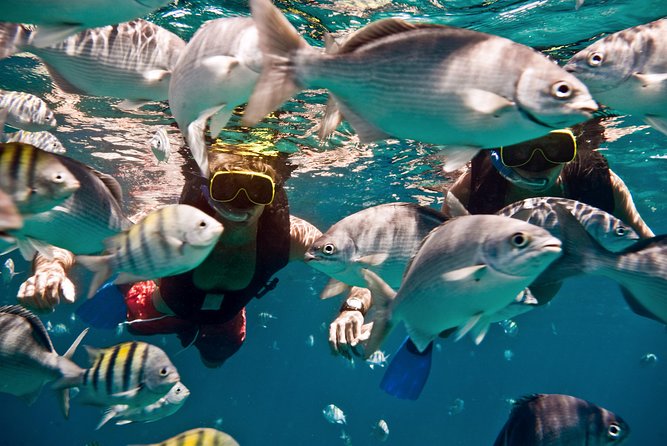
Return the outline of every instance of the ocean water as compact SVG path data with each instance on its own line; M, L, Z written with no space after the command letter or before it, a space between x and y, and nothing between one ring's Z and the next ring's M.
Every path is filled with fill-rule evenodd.
M84 445L94 442L106 446L157 442L194 427L215 427L232 435L243 445L341 445L343 430L353 445L379 445L370 428L380 419L386 420L390 430L387 445L490 446L510 413L508 400L532 393L565 393L589 400L620 414L632 427L628 445L659 446L667 444L667 329L630 311L613 281L591 277L568 280L556 299L546 306L516 318L518 333L512 338L496 323L483 343L476 347L467 337L458 342L438 340L430 378L419 401L402 401L387 395L377 388L384 370L332 355L327 344L328 326L341 304L337 298L323 301L318 297L328 278L300 262L278 272L279 287L248 306L248 336L243 348L220 369L205 369L193 348L183 350L174 335L140 338L165 348L192 394L180 411L156 423L95 428L102 413L97 408L81 405L74 399L69 420L61 416L54 393L46 387L32 407L12 395L0 394L0 445ZM265 120L256 130L241 129L236 116L223 139L246 141L262 139L289 153L294 170L287 184L291 212L325 230L343 217L369 206L396 201L409 201L440 208L443 190L452 180L442 172L434 148L419 144L393 141L360 148L349 129L337 134L330 145L320 145L312 134L325 100L324 92L304 92L288 103L281 114ZM665 0L589 0L576 12L573 0L508 1L444 0L339 0L277 3L312 44L320 41L325 31L339 33L380 18L394 16L466 27L507 37L541 50L562 61L604 34L667 16ZM0 61L0 88L34 93L45 99L56 113L59 125L55 133L68 149L69 155L117 178L123 187L125 211L135 217L178 199L187 151L176 133L169 133L173 148L181 145L168 164L156 165L148 143L157 126L170 123L167 104L154 104L128 115L115 109L116 99L81 97L57 90L39 60L24 54ZM623 178L633 194L639 212L657 234L666 233L667 138L631 116L617 116L608 122L608 141L602 146L613 170ZM181 1L156 12L148 18L187 39L206 19L248 14L247 1ZM64 305L42 319L50 326L55 347L62 354L85 325L71 316L77 305ZM14 303L19 284L29 276L30 265L12 253L19 275L0 291L1 303ZM92 330L83 344L104 347L133 338L125 332ZM333 425L324 420L322 409L333 402L347 415L347 425ZM385 352L392 355L406 334L400 326L385 344ZM82 294L91 277L77 268L72 272ZM653 352L660 360L652 367L643 366L639 358ZM464 410L454 414L448 409L459 399L464 401ZM73 359L83 366L88 361L82 348ZM274 317L264 321L259 313L269 313ZM514 353L510 361L504 357L507 349Z

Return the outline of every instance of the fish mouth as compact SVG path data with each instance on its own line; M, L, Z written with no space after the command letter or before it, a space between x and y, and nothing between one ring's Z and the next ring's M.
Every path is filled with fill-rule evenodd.
M599 110L597 102L592 98L587 99L575 102L569 104L569 107L574 110L589 114L589 115Z
M562 244L560 241L557 243L553 242L549 243L546 244L541 247L540 246L540 250L544 252L557 253L561 253L562 251Z
M319 260L318 256L315 255L309 252L306 252L304 255L304 262L314 261Z

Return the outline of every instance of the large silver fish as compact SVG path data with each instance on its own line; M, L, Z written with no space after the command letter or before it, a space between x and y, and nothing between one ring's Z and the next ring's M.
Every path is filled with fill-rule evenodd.
M588 119L597 106L583 83L535 50L503 38L470 30L431 24L412 24L399 19L387 19L372 23L349 39L333 54L322 53L307 44L270 0L250 0L250 6L259 34L259 43L264 56L263 71L244 113L244 123L253 125L303 88L327 88L334 97L344 117L348 120L363 143L394 137L450 146L449 151L459 162L471 158L478 149L512 144L544 135L554 128L563 128Z
M6 142L19 142L32 145L47 152L61 154L66 152L65 148L56 136L47 131L31 132L21 130L19 131L5 136Z
M78 379L85 371L71 361L71 357L87 330L82 333L74 342L68 351L62 357L56 352L46 329L38 317L26 309L18 305L0 306L0 391L22 397L31 403L39 396L42 386L46 383L64 378L69 379ZM69 408L68 393L63 393L62 398L63 409L67 417Z
M121 23L147 15L153 11L171 2L173 0L79 0L75 1L67 0L3 0L2 7L0 11L0 22L26 23L40 25L38 46L46 46L56 43L87 28L92 28Z
M231 436L221 431L211 428L196 428L181 433L175 436L158 443L139 445L128 445L131 446L180 446L184 445L193 446L239 446L239 443Z
M564 67L568 71L573 73L586 84L596 100L607 106L642 118L660 132L667 134L667 17L650 23L629 28L610 35L592 44L572 57Z
M170 156L171 150L171 146L166 128L164 127L159 127L155 134L149 142L152 151L158 161L158 163L163 162L168 162Z
M165 206L152 212L125 232L105 241L109 254L98 256L77 256L77 262L96 272L91 283L89 297L115 272L121 273L114 283L126 283L142 280L154 279L179 274L192 269L199 265L211 252L223 231L222 224L201 210L185 204L174 204Z
M233 17L207 21L194 35L185 48L173 72L169 92L169 102L172 113L179 126L196 161L205 175L209 174L207 157L204 138L206 125L210 117L210 135L215 138L226 125L235 107L247 102L258 78L262 64L262 54L259 48L256 26L251 18Z
M630 435L630 428L622 418L611 412L590 402L569 395L547 394L535 394L520 399L514 403L511 414L492 446L565 446L576 445L599 446L621 446Z
M17 51L28 51L39 57L45 64L56 84L63 90L70 93L121 98L126 100L118 106L123 109L135 108L147 102L167 100L171 72L186 43L175 34L155 24L140 19L124 23L86 30L52 46L36 47L33 41L33 31L17 24L3 24L0 28L0 55L5 57Z
M14 128L32 131L40 131L52 129L57 125L55 115L46 102L40 98L32 94L23 92L0 90L0 110L7 110L7 115L5 124Z
M332 226L319 238L314 242L304 256L308 265L328 275L333 278L322 293L322 298L332 297L346 291L351 286L366 287L366 282L362 274L362 269L368 269L376 273L391 287L395 289L399 288L407 264L417 250L425 236L447 219L444 215L428 207L407 203L390 203L367 208L344 218Z
M372 294L376 311L371 335L365 350L368 355L378 349L390 329L402 320L414 345L422 352L442 331L458 328L457 340L470 331L478 344L483 339L495 314L509 305L561 252L561 242L544 229L515 219L493 215L469 215L448 220L427 236L407 268L401 287L396 293L373 272L364 269L364 275Z

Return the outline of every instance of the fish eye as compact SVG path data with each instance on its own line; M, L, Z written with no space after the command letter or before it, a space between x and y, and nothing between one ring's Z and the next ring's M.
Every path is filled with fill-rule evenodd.
M201 228L205 228L207 225L206 221L202 221L204 220L200 221L199 226Z
M602 65L604 58L603 59L603 54L599 52L592 52L588 57L587 61L589 66L593 67L597 67L601 65Z
M616 228L615 232L617 236L621 236L621 237L626 235L626 228L622 226L620 226Z
M519 232L512 235L511 240L512 245L518 248L522 248L528 245L529 241L529 237L524 234L524 233Z
M567 82L563 81L559 81L552 85L552 95L559 99L566 99L571 97L573 92L572 88Z
M334 245L330 243L326 244L322 247L322 252L327 255L333 255L336 251L336 249Z
M622 431L621 427L617 424L613 423L609 426L608 431L608 436L611 438L615 439L621 436Z
M169 373L169 369L167 367L163 367L159 372L160 376L164 377L168 375Z

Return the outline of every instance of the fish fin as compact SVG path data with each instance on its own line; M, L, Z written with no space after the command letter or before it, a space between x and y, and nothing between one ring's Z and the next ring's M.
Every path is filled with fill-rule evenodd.
M85 328L77 337L73 342L68 349L62 356L64 358L71 360L74 354L80 343L87 334L89 330L89 328Z
M118 181L112 176L96 170L91 168L91 173L101 180L114 198L116 199L119 204L121 204L123 200L122 188Z
M667 325L667 318L662 318L654 313L643 305L642 303L630 290L623 286L620 286L621 292L625 300L633 312L639 315L656 321Z
M343 117L339 108L338 103L333 94L329 94L324 114L318 130L318 138L322 141L328 138L335 130L342 121Z
M532 300L535 301L534 305L544 305L552 300L556 295L562 286L562 282L557 282L546 284L540 284L532 283L529 288L532 298L531 302L527 302L530 304L533 304Z
M594 263L598 264L607 256L614 257L614 254L609 251L590 235L578 219L564 206L560 204L555 204L551 207L556 213L559 225L561 230L562 254L558 260L559 264L559 271L568 269L580 274L588 271L589 266L594 269Z
M657 87L662 88L664 83L667 81L667 73L655 73L647 74L639 73L635 73L631 76L640 83L645 88L655 88Z
M34 258L37 253L37 251L30 241L32 239L20 237L16 239L16 246L19 250L22 256L26 261L31 262Z
M116 422L115 421L115 425L123 425L130 424L134 421L130 420L120 420Z
M130 99L125 99L115 105L117 106L115 107L122 111L129 112L134 111L147 104L153 101L146 100Z
M207 120L221 109L225 105L219 105L209 108L203 111L198 115L197 119L189 123L186 128L184 133L187 144L190 149L193 158L199 167L202 175L208 179L209 173L208 168L208 156L205 138L206 126Z
M114 406L106 408L103 412L103 415L95 429L96 430L98 430L105 424L116 416L118 412L115 410L115 406Z
M479 277L487 271L487 265L474 265L472 266L466 267L446 272L441 277L446 281L458 281L475 278Z
M77 365L71 360L78 346L90 329L86 327L77 337L62 357L58 360L59 369L63 377L67 377L68 380L79 380L84 372L84 370ZM70 403L70 388L63 388L58 394L60 404L63 414L66 419L69 417Z
M340 48L339 44L332 35L328 32L324 32L323 36L325 53L328 54L337 54Z
M233 109L230 107L229 109L226 105L211 117L209 128L211 137L217 138L221 132L226 126L230 119L232 115Z
M37 48L43 48L61 43L70 36L77 34L85 28L78 24L63 24L61 25L41 25L36 28L32 35L31 45Z
M0 252L0 256L3 256L12 252L17 249L18 249L18 245L17 244L13 244L8 247L3 251ZM24 259L27 260L29 259ZM32 260L31 258L30 260Z
M373 325L370 336L365 347L365 359L368 359L372 353L379 349L382 343L393 327L390 319L391 315L391 305L395 298L396 292L372 271L362 268L361 272L371 293L373 304L374 302L375 312L373 320Z
M585 0L575 0L575 10L579 10L582 5L584 4Z
M474 315L462 326L457 330L455 337L455 341L459 341L463 337L479 322L483 315L481 312Z
M490 322L489 317L485 316L478 321L475 326L471 328L470 332L473 338L475 345L479 345L483 340L488 332L490 326Z
M133 398L140 392L142 388L141 386L137 386L137 387L130 389L126 391L116 393L109 395L111 396L109 397L122 399L127 398Z
M47 70L53 81L63 92L71 94L83 95L87 95L88 93L80 88L73 84L67 79L60 74L57 69L51 66L47 63L45 63Z
M393 356L386 369L380 384L380 388L389 394L398 398L414 400L418 399L422 391L429 376L432 361L433 343L430 343L423 352L419 352L414 343L407 337L399 349Z
M21 395L20 398L24 400L28 406L32 406L36 401L40 395L42 387L40 386L39 388L32 392L25 394Z
M338 54L350 53L372 42L382 38L418 29L424 27L434 27L427 24L424 26L407 22L401 19L395 18L389 18L376 21L360 29L349 35L343 43L336 49L335 53Z
M77 308L76 314L82 321L91 326L100 329L113 329L126 320L127 306L125 302L125 298L118 287L112 283L113 279L109 279L95 294L92 298L85 301Z
M222 80L228 77L233 70L240 65L238 58L226 55L215 55L217 56L206 57L199 63L205 67L218 78Z
M21 24L5 22L0 22L0 59L7 58L18 52L20 52L27 41L31 32L22 25Z
M515 103L504 97L489 91L471 88L462 91L462 98L465 106L481 114L488 115L497 115L503 113L503 111L513 108Z
M250 0L251 13L258 31L259 39L259 46L264 56L263 68L243 116L243 124L247 126L253 126L263 119L267 114L275 110L302 88L298 83L291 58L297 51L310 49L313 55L317 54L298 33L277 7L269 0Z
M109 278L112 274L111 263L112 255L92 256L83 255L79 256L76 256L76 262L95 273L90 285L88 296L89 299L93 297L97 291Z
M337 103L343 118L347 120L357 134L361 143L365 144L380 140L391 138L391 135L374 126L358 115L350 109L341 101L337 101Z
M33 337L51 352L56 352L46 328L39 317L26 308L20 305L4 305L0 307L0 313L18 316L24 319L31 325L33 332Z
M444 158L442 167L443 171L447 173L455 171L463 167L479 153L480 149L481 148L469 146L449 146L438 153L438 156Z
M335 279L331 278L327 283L320 295L320 299L327 299L338 295L348 291L351 287L344 283Z
M406 330L411 341L416 347L419 352L424 352L432 342L437 336L420 331L406 324Z
M372 266L376 266L381 264L386 261L389 256L389 253L380 253L376 254L373 254L360 257L357 261L361 263L366 264Z
M667 135L667 119L665 118L647 115L644 116L644 121L648 123L651 127L657 130L662 133Z
M160 82L168 78L171 74L171 70L156 69L152 69L154 70L149 70L143 73L142 76L146 81L151 82Z

